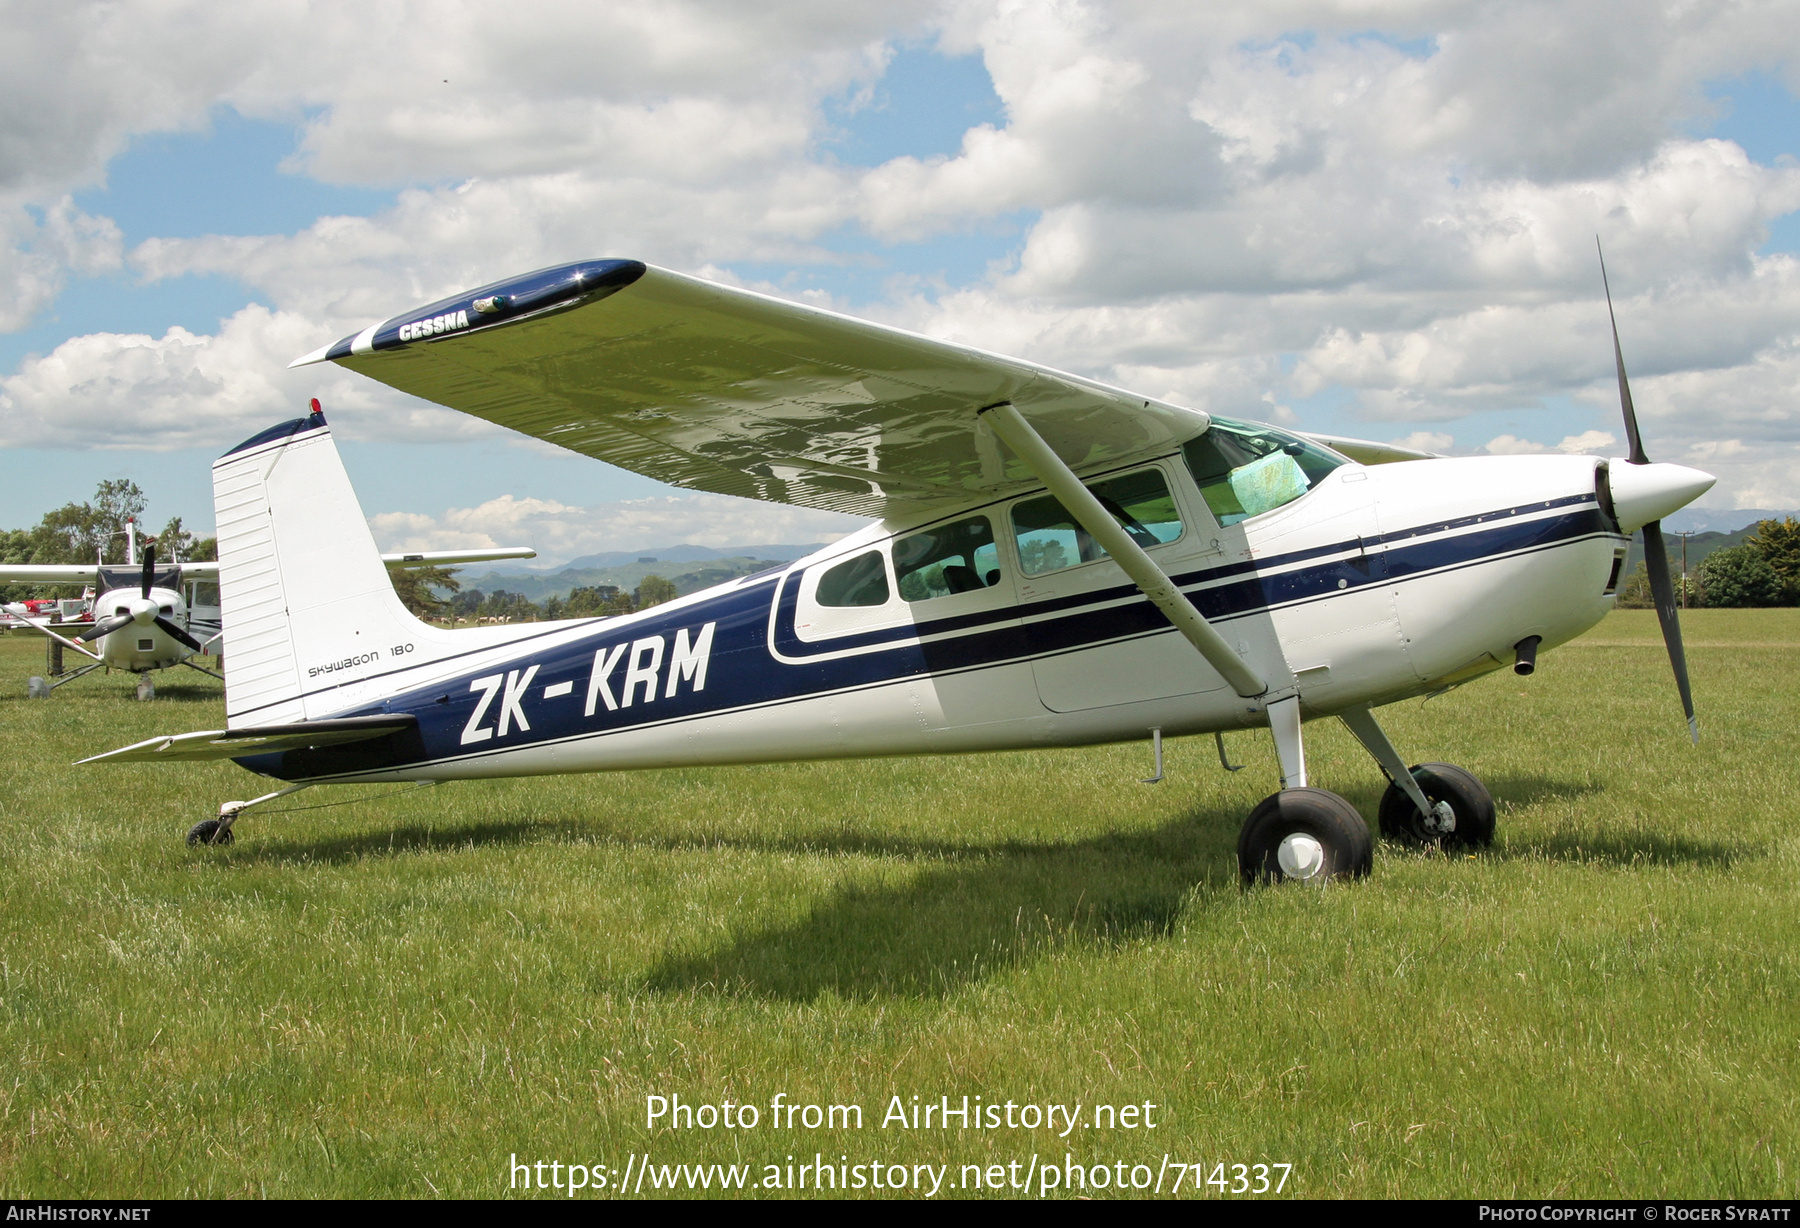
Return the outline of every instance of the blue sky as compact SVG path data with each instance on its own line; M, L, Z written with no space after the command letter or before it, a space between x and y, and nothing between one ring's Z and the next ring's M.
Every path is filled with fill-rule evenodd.
M78 206L116 221L128 248L151 237L296 233L324 215L370 215L392 205L404 183L386 189L334 186L285 168L300 144L302 124L248 119L221 105L201 131L144 135L106 166L106 184L76 194ZM496 442L395 444L342 441L347 466L368 515L480 502L510 493L575 504L650 496L668 489L648 479L578 455L553 456ZM978 55L950 57L917 46L899 49L870 98L829 100L824 155L850 165L874 166L900 156L954 155L968 127L1004 124L1004 111ZM163 334L171 325L206 334L257 295L228 277L190 275L148 283L127 272L71 279L53 306L28 328L0 338L0 370L11 370L29 353L46 353L71 336L100 332ZM0 490L0 525L24 526L55 505L89 498L100 480L128 477L147 491L156 523L177 514L188 524L211 524L210 468L216 448L99 450L9 449L8 480ZM1017 248L1029 218L1020 214L921 242L888 244L848 227L827 235L820 245L843 256L841 263L796 265L735 261L733 272L793 290L823 289L853 304L877 301L894 278L954 286L978 279ZM571 252L570 259L632 253Z
M1078 90L1087 65L1128 59L1101 34L1054 28L1060 17L1035 14L1036 27L960 38L953 55L917 33L891 35L885 69L839 81L809 99L775 101L811 126L807 147L770 174L822 168L842 192L862 192L866 201L826 227L784 237L768 224L735 255L692 259L791 294L823 291L848 310L890 315L909 309L913 326L981 332L990 307L995 336L1034 346L1046 331L1064 330L1072 339L1069 353L1034 351L1033 356L1126 383L1134 316L1155 292L1129 287L1081 299L1111 266L1102 248L1128 249L1138 227L1149 235L1178 204L1153 184L1182 158L1219 157L1222 166L1242 165L1231 139L1252 150L1274 124L1293 123L1290 142L1324 131L1354 163L1358 143L1383 139L1332 127L1353 113L1342 108L1294 120L1311 102L1303 92L1263 108L1257 91L1297 90L1351 61L1349 81L1393 71L1394 57L1430 67L1445 42L1433 34L1362 32L1334 40L1278 29L1223 47L1205 43L1203 34L1151 30L1134 48L1139 80L1126 73L1107 87L1119 122L1099 136L1082 127L1095 112L1069 111L1056 91ZM391 227L406 208L405 193L447 201L462 182L513 183L478 152L461 161L411 133L404 110L372 108L362 97L381 84L352 65L332 105L330 89L298 86L280 103L245 109L279 118L248 118L225 88L178 123L149 123L103 160L103 181L91 173L66 184L76 208L116 225L126 257L147 240L200 240L205 236L300 236L321 217L349 217ZM1200 333L1185 372L1138 374L1231 405L1258 405L1258 378L1301 427L1379 438L1443 431L1465 450L1506 435L1545 446L1590 429L1617 431L1616 413L1567 375L1469 376L1454 395L1485 389L1474 403L1503 406L1433 417L1373 412L1382 377L1403 393L1408 375L1377 375L1355 386L1334 374L1323 387L1288 385L1307 366L1332 372L1361 369L1318 341L1334 327L1384 339L1391 358L1411 328L1415 338L1434 335L1391 306L1392 293L1343 291L1332 280L1333 257L1320 256L1313 300L1290 295L1282 309L1302 323L1269 329L1291 341L1238 359L1210 354ZM367 514L431 516L508 496L584 506L672 493L655 483L586 458L512 445L501 439L432 439L423 429L410 438L342 439L343 452ZM69 266L55 300L17 331L0 335L0 380L18 373L68 340L100 334L164 335L173 326L208 339L250 302L314 319L320 292L305 301L270 285L300 285L297 273L255 274L228 261L192 259L184 272L149 282L126 259L125 267L95 276ZM154 521L178 514L191 524L211 524L209 467L220 443L157 452L127 426L114 447L60 446L39 440L6 448L6 482L0 485L0 525L26 525L60 502L89 498L100 479L128 476L148 491ZM1621 130L1620 141L1637 143L1622 159L1588 153L1596 181L1654 173L1657 141L1716 137L1734 141L1763 169L1793 168L1800 157L1800 104L1785 86L1777 63L1695 78L1665 109L1670 117L1659 136ZM1205 114L1218 143L1202 150L1188 134L1159 135L1131 113L1133 90L1150 90L1171 70L1191 74L1170 88L1196 120ZM1252 178L1232 186L1227 175L1184 236L1204 250L1214 224L1284 225ZM1652 370L1679 366L1680 331L1640 310L1621 319L1627 358ZM1318 163L1323 205L1300 215L1310 228L1323 216L1351 251L1371 206L1353 201L1355 174L1331 188L1329 160ZM967 133L985 128L1008 137L1007 154L973 195L958 186L950 171L986 165L963 147ZM1770 219L1758 255L1800 251L1800 211ZM667 238L646 250L546 249L543 261L624 254L680 263ZM1736 372L1744 381L1768 362L1738 354L1687 359L1695 372ZM1205 75L1173 54L1174 70L1158 62L1158 39L1192 38L1195 62L1210 56ZM1648 303L1679 285L1722 284L1671 263ZM1247 290L1205 318L1231 326L1234 301L1251 318L1268 302ZM904 226L880 221L886 193L913 194ZM415 251L386 258L400 270L428 266L438 254L422 239ZM368 267L347 262L341 275L345 295L369 291ZM613 232L651 231L658 209L649 206L642 217L607 218ZM1479 158L1484 132L1476 131L1467 152L1446 155L1458 178ZM1445 326L1480 315L1478 305L1427 309ZM1595 297L1584 271L1555 292L1582 303ZM1634 248L1625 234L1618 259L1653 267L1655 246ZM358 140L389 141L396 155L368 154L375 167L357 161ZM381 315L402 311L414 300L391 288L380 291ZM1555 174L1525 171L1526 180L1548 198L1560 190ZM1277 232L1272 250L1304 252L1310 236ZM24 206L47 229L55 188ZM642 96L651 112L682 87L657 85ZM746 256L743 250L784 247L812 255ZM1538 122L1511 114L1493 116L1495 129ZM353 331L362 319L335 318L317 329ZM911 175L883 178L898 160L916 159ZM1729 237L1712 260L1714 268L1732 267ZM494 278L523 270L474 261ZM1530 302L1514 289L1496 291L1496 302ZM1003 104L992 71L1006 79L1013 109ZM1259 55L1279 65L1276 77L1259 76ZM1710 101L1713 115L1693 121L1695 100ZM1059 54L1066 57L1064 78L1047 71ZM1618 89L1635 88L1635 75L1621 69ZM1038 162L1016 156L1036 139ZM305 394L296 390L292 412L301 412ZM129 394L114 414L134 412ZM1502 368L1529 368L1528 356ZM844 54L869 47L850 40ZM1209 100L1205 83L1222 82ZM1129 148L1144 133L1145 149Z

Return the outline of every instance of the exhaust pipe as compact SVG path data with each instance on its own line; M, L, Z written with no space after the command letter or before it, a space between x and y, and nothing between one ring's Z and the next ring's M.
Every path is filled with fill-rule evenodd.
M1514 670L1516 675L1525 676L1534 674L1537 651L1543 637L1534 635L1525 638L1514 645L1515 657Z

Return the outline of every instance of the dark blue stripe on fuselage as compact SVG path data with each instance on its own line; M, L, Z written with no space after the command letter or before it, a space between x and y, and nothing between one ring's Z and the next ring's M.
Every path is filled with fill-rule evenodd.
M797 637L794 619L802 569L655 617L620 624L604 619L574 643L462 676L451 683L406 691L379 705L342 714L411 713L419 719L417 735L390 762L353 764L356 748L240 758L243 766L288 778L302 762L318 765L306 777L510 751L525 746L844 691L921 676L992 666L1171 629L1167 619L1132 585L1118 585L1069 597L807 643ZM1240 561L1174 577L1205 617L1214 622L1332 597L1372 583L1385 583L1613 532L1591 495L1484 514L1252 561ZM531 727L464 746L460 739L485 688L471 689L471 678L527 668L539 665L522 709ZM691 643L706 623L716 623L703 692L682 681L673 696L666 694L674 635L685 628ZM664 657L653 699L641 684L627 697L622 692L633 643L661 636ZM626 643L625 656L609 675L618 710L599 704L591 717L583 715L597 651L607 653ZM495 728L501 699L490 703L481 727ZM569 695L545 700L544 688L571 682ZM1557 506L1573 507L1562 515L1521 518ZM799 663L780 662L770 652L772 628L775 649ZM1294 563L1323 557L1328 561L1297 568ZM832 656L859 646L873 651Z

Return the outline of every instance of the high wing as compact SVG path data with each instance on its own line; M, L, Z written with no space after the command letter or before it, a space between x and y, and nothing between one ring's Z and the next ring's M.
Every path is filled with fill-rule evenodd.
M1297 432L1361 464L1372 465L1427 459L1442 459L1442 454L1423 451L1397 445L1311 432Z
M408 568L457 565L536 557L536 550L526 547L454 551L420 552L381 554L381 561L388 566Z
M1075 469L1088 469L1164 450L1207 429L1206 415L1031 363L624 260L600 260L547 268L403 313L297 360L295 365L332 360L399 389L677 486L868 516L901 515L955 505L1032 479L1028 470L977 423L977 410L1000 403L1013 403Z
M55 565L0 564L0 583L40 583L45 584L64 583L93 584L97 575L97 568L95 564Z
M537 556L535 550L528 547L512 547L453 551L383 553L379 558L388 567L413 568L446 566L532 558ZM180 563L185 578L216 578L219 564L214 562ZM0 578L4 578L4 569L0 569Z
M529 547L513 547L454 551L388 553L380 556L383 563L391 567L432 567L533 558L537 553ZM91 564L57 565L0 565L0 583L75 583L90 584L96 581L97 567ZM184 579L213 579L218 575L218 563L210 561L170 564L180 568Z

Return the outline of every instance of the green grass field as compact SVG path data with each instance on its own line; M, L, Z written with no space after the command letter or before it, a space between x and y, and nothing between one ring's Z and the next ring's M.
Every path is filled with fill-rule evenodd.
M218 685L164 674L156 702L135 702L127 677L90 676L39 702L23 698L42 641L0 637L0 1045L0 1197L507 1196L510 1158L617 1166L648 1151L655 1163L809 1161L949 1164L1066 1163L1293 1164L1284 1192L1311 1197L1800 1195L1800 807L1800 611L1698 611L1685 619L1704 741L1690 746L1651 612L1621 611L1527 678L1496 674L1438 699L1383 710L1402 754L1463 764L1486 780L1501 809L1497 847L1473 859L1378 849L1373 876L1360 884L1239 890L1233 852L1241 818L1277 781L1268 735L1227 739L1249 771L1221 772L1209 737L1170 744L1168 782L1147 787L1148 746L935 760L860 761L462 784L385 796L343 787L300 794L294 805L368 797L350 806L247 817L231 849L188 849L181 836L222 801L263 791L235 765L69 767L74 758L153 735L223 724ZM1156 1106L1156 1129L903 1130L879 1125L891 1097ZM1307 726L1313 782L1344 793L1372 820L1382 780L1340 725ZM646 1095L763 1106L753 1130L647 1130ZM774 1129L766 1106L778 1092L794 1103L860 1104L863 1129Z

